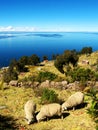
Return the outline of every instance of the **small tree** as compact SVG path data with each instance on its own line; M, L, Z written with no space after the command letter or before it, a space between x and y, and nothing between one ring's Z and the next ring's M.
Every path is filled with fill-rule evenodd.
M78 58L77 54L75 50L69 51L71 50L67 50L61 55L57 56L57 57L54 63L55 67L62 73L64 73L63 67L65 66L63 65L68 65L70 63L74 66L77 64Z
M96 124L96 129L98 130L98 97L97 93L98 95L98 90L92 89L91 90L87 95L91 97L92 100L90 108L87 110L87 113L89 113L96 123L97 125Z
M51 72L45 71L47 72L41 72L39 73L37 79L36 77L37 81L42 82L46 80L50 80L51 81L57 78L57 75Z
M46 60L48 60L48 58L45 54L43 57L43 61Z
M10 71L10 69L8 69L5 73L4 71L3 77L3 81L8 83L9 82L12 80L17 80L18 79L18 75L16 71Z
M83 49L82 47L81 54L91 54L92 52L92 47L84 47Z
M25 65L23 66L28 65L28 61L29 57L27 56L22 56L19 60L18 62L21 64Z
M29 62L28 60L29 64L30 65L36 65L40 62L40 58L36 55L34 54L30 57L29 58Z
M65 61L63 55L59 55L59 57L58 55L54 63L55 67L62 73L64 73L63 66L65 63Z
M59 54L52 54L52 60L56 60L57 56L59 56Z
M89 69L85 69L80 67L78 67L74 68L73 70L71 70L68 72L67 73L68 76L72 76L71 77L74 83L74 81L80 81L84 82L92 79L94 80L95 79L95 75L94 71L93 71Z
M42 104L49 103L57 102L58 100L57 96L58 96L55 92L55 91L47 89L48 88L44 88L42 94L41 98L41 102Z

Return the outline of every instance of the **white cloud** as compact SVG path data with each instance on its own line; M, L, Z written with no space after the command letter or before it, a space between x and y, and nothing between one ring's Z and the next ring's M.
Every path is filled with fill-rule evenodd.
M36 28L32 27L15 27L9 26L5 27L1 26L0 29L0 31L36 31Z
M81 31L79 32L83 31L96 32L94 31L98 32L98 28L92 27L80 27L74 26L76 27L70 26L72 27L68 26L62 27L59 26L54 28L55 27L51 28L50 27L46 28L48 27L44 28L46 27L42 28L28 27L29 26L25 27L20 27L22 26L18 27L8 26L6 27L0 26L0 31L3 31L1 32L6 31L20 31L31 32L29 31L33 32L37 31L35 32L74 32Z

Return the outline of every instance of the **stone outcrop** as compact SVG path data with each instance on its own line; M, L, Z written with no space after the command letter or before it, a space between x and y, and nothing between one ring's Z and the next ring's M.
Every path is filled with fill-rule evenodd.
M50 81L48 80L45 81L40 84L40 87L47 88L51 87L50 86Z
M18 81L17 80L13 80L9 82L9 86L13 86L17 87L18 85Z
M18 82L17 80L13 80L9 82L9 86L21 87L25 87L38 88L36 87L41 88L55 88L63 90L69 89L75 91L82 90L83 89L81 85L80 87L80 83L77 81L76 81L72 83L68 83L66 80L62 81L59 82L46 80L46 81L39 83L41 82L35 82L37 81L33 82L29 81L23 82ZM97 88L98 90L98 82L96 82L92 85L91 85L93 88ZM84 86L84 88L89 85L90 86L90 84L93 84L90 82L85 85L87 86Z

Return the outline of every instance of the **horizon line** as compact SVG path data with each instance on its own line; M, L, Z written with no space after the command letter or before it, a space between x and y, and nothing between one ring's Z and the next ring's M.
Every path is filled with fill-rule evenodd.
M43 31L45 30L36 31L28 31L24 30L26 31L22 30L16 30L12 31L12 30L7 31L9 30L4 31L0 30L0 34L2 32L10 32L8 33L13 32L33 32L31 33L41 32L50 33L48 32L53 33L51 32L56 33L73 33L71 32L76 33L80 33L78 32L83 33L98 33L98 31L51 31L53 30L49 31Z

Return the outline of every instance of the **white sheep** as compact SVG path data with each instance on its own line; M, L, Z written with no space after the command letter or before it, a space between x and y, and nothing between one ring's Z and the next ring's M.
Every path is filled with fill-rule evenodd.
M41 107L40 111L37 115L36 118L38 122L46 118L51 117L57 115L57 116L61 116L61 118L63 118L61 105L57 103L51 103L53 104L48 104Z
M27 122L29 125L33 120L34 122L36 108L36 105L33 100L28 100L24 106L24 109Z
M76 93L70 96L67 100L67 101L62 104L62 111L67 110L67 108L73 108L73 110L75 110L75 106L76 106L83 103L84 99L84 94L81 92L76 92Z

